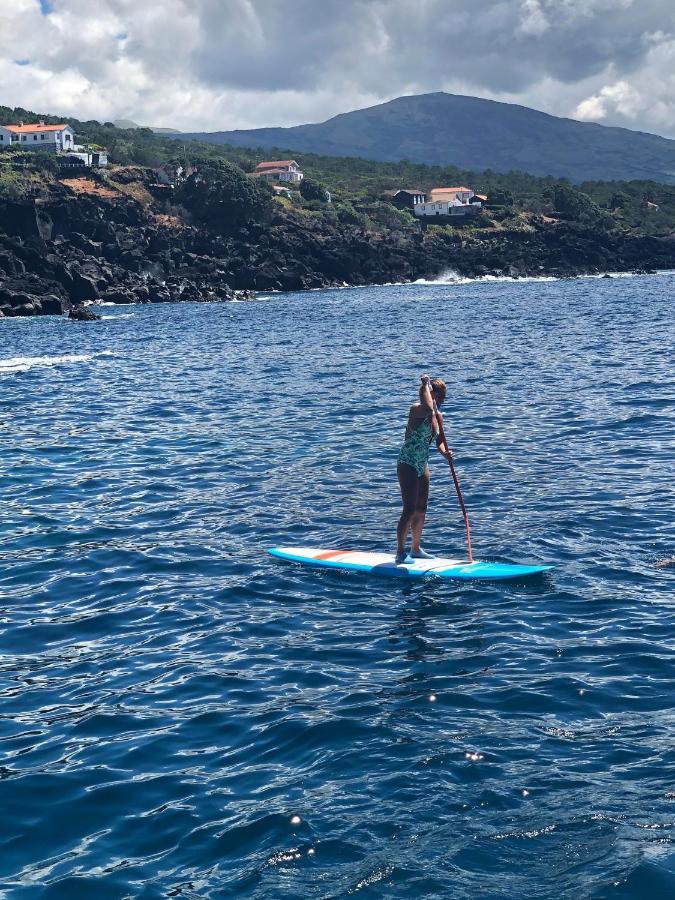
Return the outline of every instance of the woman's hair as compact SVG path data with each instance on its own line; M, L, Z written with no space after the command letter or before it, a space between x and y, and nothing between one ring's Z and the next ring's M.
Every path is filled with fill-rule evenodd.
M436 379L432 379L431 384L432 389L438 392L441 396L444 401L447 393L447 389L446 385L443 380L435 378Z

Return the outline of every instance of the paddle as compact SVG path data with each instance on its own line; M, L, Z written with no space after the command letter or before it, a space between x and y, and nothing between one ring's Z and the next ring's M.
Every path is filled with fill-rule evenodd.
M447 458L456 490L465 525L469 562L474 563L472 550L470 527L468 515L461 491L459 482L452 458L452 453ZM432 385L428 382L435 419L438 427L440 439L449 450L449 445L446 438L443 425L433 394Z

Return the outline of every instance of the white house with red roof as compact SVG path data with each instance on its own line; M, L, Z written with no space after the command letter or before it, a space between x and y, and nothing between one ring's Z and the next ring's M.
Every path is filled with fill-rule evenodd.
M266 161L259 163L253 175L269 181L278 181L294 183L299 183L303 180L304 176L295 160L276 160L274 161Z
M0 125L0 148L7 147L17 147L23 149L34 149L52 152L72 151L74 147L74 132L71 126L65 123L48 125L43 122L36 124L25 124L21 122L17 124Z
M414 204L414 214L419 217L433 217L460 216L477 214L483 203L470 188L462 186L434 188L428 192L425 202Z

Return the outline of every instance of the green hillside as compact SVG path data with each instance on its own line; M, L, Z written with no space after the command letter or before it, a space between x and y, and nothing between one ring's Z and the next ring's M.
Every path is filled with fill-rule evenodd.
M518 170L541 176L565 177L574 182L600 179L619 180L646 179L675 184L675 142L656 135L556 117L521 106L438 92L425 95L402 97L384 104L339 115L323 123L284 128L270 128L190 134L182 137L242 147L287 147L295 153L308 152L326 155L359 157L383 161L409 160L432 165L452 165L458 168L504 172Z
M111 165L156 167L168 163L198 164L211 160L223 160L236 164L245 172L252 172L260 161L266 158L287 158L292 151L296 155L307 178L322 185L332 193L334 201L330 209L321 203L313 212L317 214L342 212L343 218L363 224L369 220L390 223L393 208L387 202L386 192L403 187L428 190L436 186L464 183L477 192L489 195L492 206L500 209L499 216L506 216L506 223L518 224L521 215L548 215L558 213L575 221L596 222L643 234L660 236L675 233L675 186L647 179L625 181L591 180L573 186L564 179L537 176L518 171L471 170L448 165L434 166L409 161L381 162L360 158L303 153L296 154L287 147L262 149L184 140L184 137L160 135L147 128L120 129L112 123L86 121L0 106L0 124L11 122L68 121L75 129L77 142L96 144L108 148ZM28 159L44 155L28 151L0 151L0 196L7 190L16 190L16 165L9 166L10 156L19 152L29 152Z

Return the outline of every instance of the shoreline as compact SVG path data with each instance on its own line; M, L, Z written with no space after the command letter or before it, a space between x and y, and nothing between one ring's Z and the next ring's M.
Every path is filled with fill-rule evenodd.
M131 305L171 302L250 302L254 296L395 285L458 286L475 283L550 281L581 278L628 277L675 270L675 236L655 237L617 231L598 233L595 229L566 221L527 230L469 231L463 234L412 230L388 233L289 217L280 209L268 223L251 223L231 233L219 233L193 224L167 225L156 213L130 198L79 197L61 194L45 201L0 202L0 318L66 314L81 321L95 316L87 310L96 304Z
M202 303L240 303L263 302L268 299L287 296L291 294L304 295L342 290L360 290L391 287L459 287L481 284L555 283L564 281L589 280L605 280L634 278L675 276L675 268L655 270L647 272L631 271L624 272L616 271L597 273L581 273L577 275L555 276L550 275L532 276L480 276L473 278L459 278L455 280L425 280L384 282L336 285L287 291L273 289L264 291L254 297L246 299L232 298L217 299L210 301L198 301ZM107 301L91 301L89 305L104 307L123 307L129 305ZM190 303L196 301L172 301L178 303Z
M464 287L472 285L546 283L555 283L563 281L626 279L630 278L675 276L675 267L650 271L612 271L596 273L581 273L574 275L501 276L493 275L470 277L457 276L453 280L440 275L437 279L419 279L412 281L373 282L369 283L329 285L318 287L294 290L283 290L269 289L245 298L234 296L215 297L204 300L165 299L161 304L138 301L133 303L99 299L84 300L79 308L94 310L110 308L172 304L210 304L263 302L268 299L285 297L292 294L305 295L341 290L359 290L392 287ZM16 319L37 318L30 315L0 315L0 323ZM68 311L42 314L68 318ZM101 318L95 315L91 320Z

